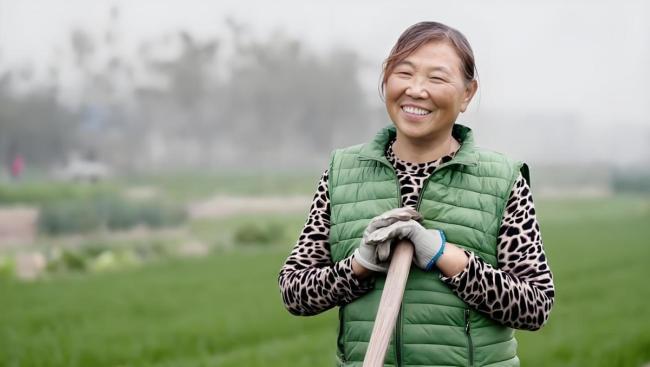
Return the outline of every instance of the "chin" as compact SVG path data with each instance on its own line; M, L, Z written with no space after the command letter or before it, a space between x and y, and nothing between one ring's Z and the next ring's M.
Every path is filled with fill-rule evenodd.
M404 136L409 139L418 140L427 139L435 136L438 129L433 128L430 126L421 125L423 126L416 126L410 122L401 122L396 124L395 125L397 130Z

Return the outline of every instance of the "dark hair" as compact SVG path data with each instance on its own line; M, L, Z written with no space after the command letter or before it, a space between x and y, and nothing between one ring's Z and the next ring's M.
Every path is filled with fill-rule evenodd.
M464 75L466 83L468 83L475 79L477 74L473 52L471 47L465 36L457 30L441 23L435 22L420 22L409 27L402 33L383 64L383 69L381 75L380 95L383 97L384 88L388 78L397 64L401 62L413 52L421 46L429 42L436 41L446 42L453 47L461 60L462 64L461 71Z

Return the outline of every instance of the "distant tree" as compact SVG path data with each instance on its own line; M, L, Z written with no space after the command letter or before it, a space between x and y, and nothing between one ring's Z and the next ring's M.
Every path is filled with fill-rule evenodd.
M214 100L214 93L219 87L219 81L215 78L216 61L219 43L218 39L210 39L200 42L187 32L182 31L175 36L179 43L179 51L176 57L169 59L161 59L145 54L145 64L150 72L163 79L165 86L161 88L139 88L139 96L146 100L145 106L158 111L147 111L157 116L163 115L155 127L162 129L166 135L172 138L182 138L195 141L201 150L204 161L198 164L208 164L211 159L211 146L216 135L216 125L215 120L219 112L219 101ZM170 115L176 118L170 119Z
M142 43L137 60L127 58L121 48L119 7L110 10L108 26L103 29L75 29L70 33L67 46L49 66L52 85L38 85L31 91L19 96L11 90L15 80L32 79L32 71L25 68L0 75L0 155L6 156L9 146L25 150L26 162L47 165L63 159L74 150L82 154L90 154L124 169L147 166L149 161L176 162L203 167L249 164L259 167L268 165L305 162L309 157L323 157L344 136L359 136L367 130L370 113L357 78L360 67L359 55L351 50L337 49L323 56L308 49L298 40L276 30L263 39L251 36L248 26L232 19L225 20L230 32L200 39L185 31L180 31L169 38L172 42L149 40ZM59 93L70 86L60 84L59 72L71 66L82 80L78 85L80 97L71 108L59 104ZM167 56L155 53L156 48L167 52ZM174 47L177 52L170 57L169 53Z
M270 156L263 153L278 151L282 147L303 146L297 150L309 154L309 150L321 155L327 152L334 144L332 140L338 130L354 135L364 130L363 116L369 111L357 78L360 65L356 54L348 50L335 50L327 59L307 51L299 41L276 31L268 41L252 41L236 45L237 52L233 58L232 73L226 88L225 119L229 127L228 134L241 147L242 155L253 161ZM299 158L296 149L285 152Z
M19 95L12 91L12 73L5 73L0 79L0 148L0 154L5 165L16 153L24 156L28 167L33 166L42 167L47 166L60 162L64 159L67 147L73 144L73 133L76 129L74 113L61 106L57 101L54 88L43 88Z

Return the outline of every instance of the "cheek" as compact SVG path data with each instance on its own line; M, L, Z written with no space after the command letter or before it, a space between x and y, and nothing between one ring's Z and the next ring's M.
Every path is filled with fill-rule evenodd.
M389 77L386 83L385 88L386 101L389 102L393 101L399 97L402 93L404 89L403 83L397 78Z
M454 107L459 104L460 99L459 98L458 92L454 87L446 85L447 86L440 86L430 89L429 93L430 93L432 99L436 105L440 108L445 108Z

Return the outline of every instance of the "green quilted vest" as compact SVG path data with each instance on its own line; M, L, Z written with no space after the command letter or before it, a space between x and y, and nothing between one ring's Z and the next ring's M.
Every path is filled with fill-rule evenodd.
M413 265L409 274L401 309L385 361L385 366L519 366L513 329L502 325L473 309L453 293L439 278L439 271L425 273ZM520 171L528 180L528 168L524 163L513 161L499 153L475 148L471 129L455 123L452 133L462 144L452 160L437 167L422 188L417 209L424 217L423 226L443 230L448 240L471 251L496 267L496 243L502 217L512 187ZM386 211L401 206L399 183L395 171L384 155L387 144L396 133L394 126L390 125L381 130L372 142L333 151L329 169L329 186L331 217L330 240L332 260L336 262L350 256L358 245L364 229L372 218ZM351 303L339 308L339 321L337 348L337 357L340 366L361 366L366 352L385 279L384 275L377 275L374 289Z

